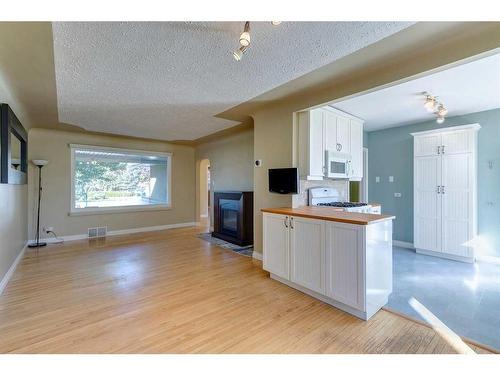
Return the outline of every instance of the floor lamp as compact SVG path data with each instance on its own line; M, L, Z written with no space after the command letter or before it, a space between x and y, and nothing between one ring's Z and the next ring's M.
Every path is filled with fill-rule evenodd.
M33 164L38 167L38 198L37 217L36 240L36 242L34 243L29 244L28 247L33 248L37 248L42 247L47 245L48 244L44 242L40 242L40 229L39 231L40 217L41 195L42 191L41 178L42 167L48 164L48 160L32 160Z

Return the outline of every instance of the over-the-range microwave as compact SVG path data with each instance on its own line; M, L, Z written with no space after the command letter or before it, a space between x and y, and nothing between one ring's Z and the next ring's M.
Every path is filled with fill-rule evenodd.
M329 178L337 178L341 179L345 178L349 178L350 171L351 165L351 155L349 154L337 152L338 151L327 150L325 153L325 166L326 164L325 172L325 176Z

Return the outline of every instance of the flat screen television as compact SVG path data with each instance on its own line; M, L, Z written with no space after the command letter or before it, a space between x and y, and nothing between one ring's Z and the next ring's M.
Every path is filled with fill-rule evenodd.
M276 169L269 169L269 191L274 193L285 194L297 194L299 191L299 176L297 168L278 168Z

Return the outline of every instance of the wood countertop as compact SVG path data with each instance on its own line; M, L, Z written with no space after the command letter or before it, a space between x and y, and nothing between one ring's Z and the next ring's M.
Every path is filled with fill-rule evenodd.
M288 207L268 208L261 209L262 212L309 218L346 223L361 225L367 225L383 221L395 219L395 216L387 215L348 212L342 211L337 208L330 207L304 206L305 207L292 208Z

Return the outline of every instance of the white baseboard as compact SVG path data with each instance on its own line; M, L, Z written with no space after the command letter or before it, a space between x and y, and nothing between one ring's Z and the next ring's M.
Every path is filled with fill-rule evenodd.
M438 252L421 249L416 249L416 253L431 256L433 256L446 259L468 263L474 263L474 257L466 257L449 254Z
M25 253L28 243L26 243L26 244L16 258L0 282L0 295L2 294L9 281L13 274L14 274L15 270L23 257Z
M156 231L179 228L196 226L198 222L187 222L185 223L181 223L162 225L146 227L130 228L131 229L116 230L108 231L107 236L121 235L138 233ZM89 239L88 234L80 234L76 235L61 236L57 238L62 239L66 242L76 240ZM57 243L57 239L53 238L42 238L39 240L50 244ZM30 240L29 243L34 243L36 240Z
M263 260L263 258L262 254L255 251L253 251L253 258L261 261Z
M401 248L415 249L413 243L402 241L394 240L392 241L394 246L403 247Z

